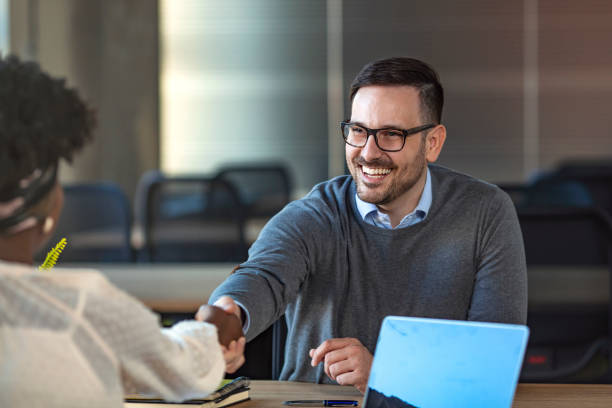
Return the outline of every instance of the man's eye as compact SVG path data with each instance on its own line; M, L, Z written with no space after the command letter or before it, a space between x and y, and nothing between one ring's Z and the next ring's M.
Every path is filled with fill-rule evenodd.
M365 130L363 128L355 126L354 126L350 128L352 129L350 130L354 133L355 133L359 134L365 132Z
M389 138L401 137L404 135L399 131L391 129L387 129L389 130L383 130L379 131L380 136L386 137Z

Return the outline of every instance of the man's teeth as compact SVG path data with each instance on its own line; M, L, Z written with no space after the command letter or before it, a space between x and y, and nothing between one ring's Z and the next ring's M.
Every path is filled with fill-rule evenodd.
M371 168L364 166L362 166L363 172L369 175L385 175L390 173L392 169L382 168Z

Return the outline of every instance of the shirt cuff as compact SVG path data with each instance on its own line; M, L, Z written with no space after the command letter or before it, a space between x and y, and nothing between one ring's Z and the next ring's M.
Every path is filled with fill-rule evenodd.
M241 309L243 313L244 311L244 321L242 331L243 329L243 333L246 337L246 333L247 333L250 326L250 315L247 309L241 302L234 300L234 301Z

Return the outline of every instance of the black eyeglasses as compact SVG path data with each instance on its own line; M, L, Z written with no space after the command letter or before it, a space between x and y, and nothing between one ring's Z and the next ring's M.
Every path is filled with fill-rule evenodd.
M388 152L396 152L402 150L405 143L406 137L428 130L436 126L435 124L429 124L409 129L398 129L390 128L372 129L350 122L341 122L341 129L345 142L351 146L360 148L365 146L370 135L373 135L376 145L380 150Z

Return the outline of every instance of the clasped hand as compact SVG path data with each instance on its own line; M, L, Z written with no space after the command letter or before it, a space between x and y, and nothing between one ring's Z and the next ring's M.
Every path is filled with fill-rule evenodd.
M217 327L218 337L223 353L224 358L226 365L226 372L231 373L235 372L245 362L244 351L246 341L242 331L242 324L240 319L239 308L233 301L216 302L217 306L207 305L202 305L195 316L196 320L211 323ZM238 312L233 308L238 308Z
M327 376L341 385L353 385L363 394L366 389L373 358L372 354L368 350L357 338L336 338L326 340L315 349L311 349L309 354L312 359L311 364L313 367L324 361L324 370Z

